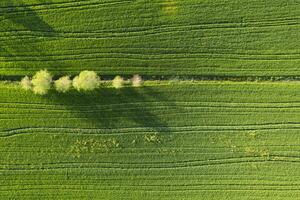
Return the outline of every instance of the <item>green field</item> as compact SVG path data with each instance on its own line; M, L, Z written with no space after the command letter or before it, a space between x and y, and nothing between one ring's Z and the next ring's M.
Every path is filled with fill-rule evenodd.
M293 0L228 0L106 0L1 0L0 5L0 75L26 75L45 68L56 74L62 74L66 73L75 74L84 69L95 70L102 75L129 74L138 73L144 75L159 75L244 76L299 76L299 43L300 35L299 30L300 2Z
M171 199L228 199L232 200L249 199L267 199L271 200L296 199L300 196L299 188L300 180L299 163L300 139L298 135L300 127L300 97L298 93L300 87L299 83L244 83L222 82L159 82L149 81L140 89L125 88L117 91L111 88L103 88L96 92L84 94L80 94L74 91L68 94L58 94L54 92L42 97L21 90L13 84L0 84L0 119L1 125L0 138L0 199Z
M0 200L75 200L275 200L296 200L300 198L300 66L300 0L48 0L0 0ZM78 92L74 88L66 93L59 93L52 88L47 95L37 95L30 91L23 90L18 82L24 76L31 76L41 69L46 69L54 75L54 80L61 76L68 75L72 78L84 70L94 70L102 79L100 88L90 92ZM146 80L142 88L131 87L128 80L124 88L114 89L110 79L117 75L129 77L139 73ZM95 72L94 82L99 83Z

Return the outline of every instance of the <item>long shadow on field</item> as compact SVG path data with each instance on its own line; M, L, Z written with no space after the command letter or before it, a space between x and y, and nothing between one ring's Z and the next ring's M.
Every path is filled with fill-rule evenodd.
M14 25L18 25L23 26L25 30L34 31L43 31L44 36L45 35L53 35L54 31L51 26L47 23L32 9L21 0L18 0L17 4L12 1L7 1L3 2L1 6L3 10L1 13L3 17L11 21Z
M15 63L15 65L20 66L25 69L33 66L26 66L31 61L31 65L34 61L38 61L46 56L47 56L43 47L39 43L44 41L53 40L57 35L52 27L40 17L38 13L25 3L25 2L21 0L15 1L5 0L0 3L0 40L1 46L0 53L0 57L6 61ZM26 64L19 65L17 62L26 62Z
M144 87L142 88L125 88L118 90L110 88L103 88L95 92L80 93L73 91L69 93L63 94L55 92L50 93L46 98L48 98L61 105L65 106L76 115L84 120L94 128L111 128L134 127L141 127L150 129L157 132L168 132L170 131L166 122L163 121L163 117L160 117L154 114L160 112L160 108L156 107L156 103L158 103L168 110L175 109L172 102L167 101L163 94L154 90L150 87ZM77 126L74 123L74 128Z

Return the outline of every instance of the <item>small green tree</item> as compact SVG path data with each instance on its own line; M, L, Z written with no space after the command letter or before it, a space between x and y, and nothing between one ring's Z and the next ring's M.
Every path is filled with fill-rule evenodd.
M30 78L27 76L25 76L21 81L20 83L21 87L25 90L31 90L32 88L32 84Z
M51 88L52 80L52 75L45 69L46 70L41 70L34 75L31 82L33 86L33 92L36 94L43 95L47 94L48 90Z
M54 82L54 85L56 89L58 92L62 92L64 93L68 91L68 89L69 91L72 85L72 81L69 76L64 76L60 78Z
M134 87L138 87L142 86L143 82L142 77L139 75L134 75L131 79L132 86Z
M73 86L76 90L81 91L81 90L86 91L90 91L96 89L99 85L100 78L98 76L96 72L92 71L86 71L88 70L84 71L83 71L77 76L73 79Z
M112 86L117 89L119 89L123 87L124 85L124 80L121 76L117 76L113 79L112 84Z

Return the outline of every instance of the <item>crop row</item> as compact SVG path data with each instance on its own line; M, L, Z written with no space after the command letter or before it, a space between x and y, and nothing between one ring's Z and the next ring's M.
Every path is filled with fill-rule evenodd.
M5 76L17 75L22 76L28 75L45 68L57 75L69 74L75 75L84 69L90 69L102 75L124 74L159 75L232 76L299 76L299 44L298 40L299 20L299 3L294 1L284 2L280 0L269 0L265 2L257 0L251 2L244 0L237 2L210 1L206 2L198 0L174 1L160 0L150 1L63 1L53 0L49 3L37 2L10 1L6 0L0 3L2 13L0 21L0 75Z
M145 81L144 87L138 88L127 87L120 90L106 88L84 94L73 91L66 93L49 92L46 96L40 96L20 89L18 85L10 83L0 85L0 158L0 198L47 199L65 198L78 199L98 198L111 199L154 199L152 198L167 200L176 198L194 199L200 196L206 199L239 199L249 197L271 200L278 199L293 199L297 197L300 185L299 179L300 145L298 134L300 128L299 91L299 84L291 82L274 83L194 82Z

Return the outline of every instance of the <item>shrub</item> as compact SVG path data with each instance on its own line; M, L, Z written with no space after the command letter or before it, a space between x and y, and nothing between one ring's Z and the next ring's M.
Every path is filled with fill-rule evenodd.
M162 142L162 138L156 133L152 134L148 134L144 136L145 141L149 143L160 143Z
M80 76L76 76L73 80L73 87L79 91L84 90L84 91L88 91L96 89L99 85L100 78L98 76L96 72L92 71L83 71L78 75Z
M141 76L139 75L134 75L131 79L132 86L135 87L140 87L142 85L143 81Z
M36 94L45 95L51 87L52 79L52 75L46 70L42 70L38 72L33 76L33 77L31 82L33 86L33 92Z
M55 81L54 84L55 87L58 92L62 92L64 93L68 91L71 87L72 86L72 82L69 76L65 76L63 77L62 77Z
M119 89L123 87L124 85L124 80L121 76L117 76L113 79L112 84L112 86L117 89Z
M31 81L28 76L25 76L21 81L20 83L21 87L25 90L31 90L32 89L32 85Z

